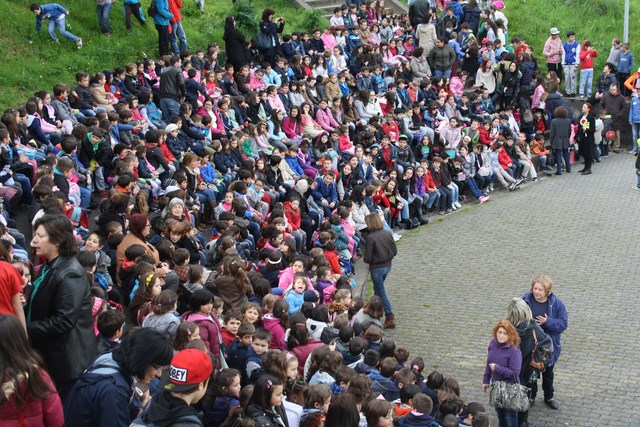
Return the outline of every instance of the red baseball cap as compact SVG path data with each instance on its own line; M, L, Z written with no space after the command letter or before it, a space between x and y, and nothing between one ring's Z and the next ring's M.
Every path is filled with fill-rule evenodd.
M192 389L199 384L205 381L211 376L213 369L210 357L202 351L197 349L189 349L178 352L172 359L169 369L168 383L163 387L167 390L177 392L187 391Z

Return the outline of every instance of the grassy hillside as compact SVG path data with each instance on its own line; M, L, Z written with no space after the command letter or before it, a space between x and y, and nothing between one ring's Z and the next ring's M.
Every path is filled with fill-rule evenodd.
M122 1L117 0L111 13L112 37L106 38L99 33L94 0L58 0L70 13L67 22L71 32L83 38L86 47L78 51L72 42L64 40L58 45L51 42L45 26L39 36L35 31L35 16L27 9L32 0L0 0L0 6L6 19L0 20L0 57L5 59L0 66L0 109L18 105L37 90L50 89L57 82L73 83L73 74L80 69L92 72L121 65L127 62L141 58L141 51L157 57L157 34L152 24L143 30L134 19L134 30L128 35L124 25ZM611 38L622 35L622 19L624 0L509 0L505 11L510 21L510 37L524 35L534 48L539 60L543 60L540 53L550 27L557 26L563 34L568 28L577 31L579 40L588 37L602 54L596 68L600 69L607 55ZM229 0L219 1L207 0L205 15L201 14L192 0L183 0L183 21L191 49L203 48L212 41L222 43L223 22L226 16L233 13L242 24L246 35L255 34L259 17L264 7L272 7L278 16L283 15L287 22L285 31L305 29L326 25L321 11L313 12L292 8L290 0L255 0L250 4L244 0L234 5ZM630 40L635 41L640 37L640 29L634 23L640 12L640 4L632 0ZM142 0L144 12L148 8L149 0ZM640 66L640 50L636 61Z
M52 42L47 32L46 21L39 35L35 30L35 17L28 8L33 0L0 0L0 8L3 12L4 19L0 21L0 55L4 60L0 65L0 110L19 105L36 91L44 89L51 90L54 84L60 82L73 83L75 71L84 70L91 73L105 69L110 69L141 58L144 51L151 57L157 57L157 33L150 18L148 28L142 28L132 16L134 30L128 34L124 22L123 2L119 0L114 4L111 15L112 36L108 38L100 34L94 0L56 0L71 12L66 21L69 31L83 38L85 46L78 51L74 43L62 38L59 45ZM182 17L190 49L205 48L211 42L221 43L225 16L232 14L243 24L245 35L255 34L262 11L265 7L272 7L278 16L283 16L286 21L285 31L328 24L321 14L293 8L289 0L255 0L250 4L243 0L234 5L229 1L206 0L204 15L200 12L193 0L183 0ZM143 9L145 13L150 0L142 0Z
M509 21L509 37L525 36L528 44L534 48L534 54L540 64L544 65L545 61L542 51L545 42L549 36L550 27L557 27L563 39L568 30L575 30L577 40L581 42L585 39L589 39L599 53L600 57L596 61L594 71L596 78L602 69L610 50L612 37L623 38L623 27L624 0L512 0L504 2L508 5L504 11ZM636 48L640 33L640 29L637 24L637 20L640 15L640 2L631 0L629 38L631 45L631 49L636 58L636 67L640 67L640 49Z

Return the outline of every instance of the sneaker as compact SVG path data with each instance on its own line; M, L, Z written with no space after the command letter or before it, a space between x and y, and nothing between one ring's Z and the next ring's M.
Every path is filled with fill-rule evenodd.
M452 211L456 211L457 209L458 208L454 205L456 204L452 204L451 209Z
M527 180L525 178L521 178L517 180L515 184L516 187L520 185Z
M636 154L637 152L637 150L631 150L627 153L632 154Z
M83 47L83 41L84 40L80 39L75 43L77 44L77 48L80 49Z
M393 233L393 238L395 242L399 241L402 237L402 236L396 233Z
M510 191L510 192L515 190L516 189L516 185L517 184L513 183L508 186L508 191Z
M52 41L55 42L53 43L60 44L60 40L58 39L56 39Z
M462 208L461 204L458 202L454 202L454 205L457 206L455 207L459 209Z
M482 196L478 199L478 203L482 204L483 203L489 200L490 198L490 196Z
M542 179L537 177L536 177L532 179L532 182L538 182L542 181Z

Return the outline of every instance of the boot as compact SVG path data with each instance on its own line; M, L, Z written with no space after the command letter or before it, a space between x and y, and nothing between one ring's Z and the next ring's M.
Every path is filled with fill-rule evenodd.
M385 319L384 328L385 329L395 329L396 327L395 316L393 315L387 315Z
M419 219L419 221L421 225L425 225L429 223L429 220L426 215L422 215Z

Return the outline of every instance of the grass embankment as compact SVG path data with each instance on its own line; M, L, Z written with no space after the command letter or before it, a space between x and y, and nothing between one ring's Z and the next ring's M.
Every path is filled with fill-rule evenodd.
M128 34L124 22L123 2L119 0L114 3L111 15L112 36L107 38L100 34L94 0L58 0L57 2L70 11L67 21L68 30L83 39L85 46L78 51L75 44L61 37L61 44L54 44L48 34L46 20L39 35L35 30L35 17L28 8L32 0L0 0L0 7L4 18L0 23L0 57L4 59L0 65L0 110L20 105L38 90L52 90L54 84L60 82L74 84L75 71L84 70L90 73L113 68L142 58L142 51L153 57L157 57L157 34L151 18L147 27L143 29L132 16L134 30ZM193 0L183 0L182 17L190 49L206 48L209 43L216 42L223 45L222 37L225 17L232 14L243 24L241 28L248 38L255 35L262 10L267 7L273 8L278 16L283 16L286 22L285 31L300 29L308 30L315 25L327 25L321 12L312 12L294 8L289 0L256 0L250 4L244 1L234 4L229 1L206 0L204 15L199 10ZM150 0L142 0L142 9L146 13Z
M509 20L509 37L525 36L528 44L534 48L534 54L539 64L544 67L545 59L542 55L542 50L545 42L549 36L550 27L557 27L563 40L568 29L576 32L576 38L580 42L587 38L598 51L599 55L594 65L594 78L597 78L603 67L611 47L611 41L615 36L622 40L623 32L624 0L592 0L588 1L576 0L514 0L505 2L507 6L504 12ZM640 14L640 2L631 0L629 38L632 52L636 55L636 68L640 66L640 51L636 48L640 35L640 29L637 25L637 19Z

